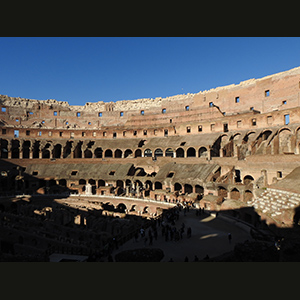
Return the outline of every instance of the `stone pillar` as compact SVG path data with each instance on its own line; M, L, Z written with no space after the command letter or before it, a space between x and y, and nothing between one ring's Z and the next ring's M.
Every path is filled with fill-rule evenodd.
M23 148L19 147L19 159L23 159Z
M32 159L33 157L33 150L31 147L29 150L29 159Z
M88 183L88 184L85 185L85 194L88 195L92 195L92 185Z
M211 160L211 148L209 145L207 153L207 159L210 160Z

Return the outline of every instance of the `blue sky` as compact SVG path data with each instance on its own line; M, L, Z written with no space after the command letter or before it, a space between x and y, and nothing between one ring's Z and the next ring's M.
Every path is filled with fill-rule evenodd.
M194 93L219 86L235 83L252 78L258 78L300 66L300 38L234 37L187 37L183 38L179 37L76 37L0 37L0 93L9 96L43 100L54 99L61 101L68 101L70 105L83 105L87 102L129 100L144 98L166 97L179 94Z

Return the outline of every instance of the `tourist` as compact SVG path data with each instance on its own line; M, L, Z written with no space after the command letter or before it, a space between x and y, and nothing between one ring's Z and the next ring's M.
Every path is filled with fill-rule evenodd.
M232 237L231 233L228 233L228 238L230 244L231 242Z

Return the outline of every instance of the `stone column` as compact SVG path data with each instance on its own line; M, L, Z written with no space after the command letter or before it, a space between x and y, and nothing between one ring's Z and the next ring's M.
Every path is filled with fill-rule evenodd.
M85 194L88 195L92 195L92 185L89 183L85 185Z

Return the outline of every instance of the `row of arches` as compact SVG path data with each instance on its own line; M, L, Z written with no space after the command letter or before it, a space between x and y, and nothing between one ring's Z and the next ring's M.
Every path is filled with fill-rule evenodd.
M232 187L231 189L227 189L227 188L223 186L219 186L218 189L218 196L224 198L229 198L235 200L241 200L241 199L245 202L249 201L253 198L253 194L251 190L248 189L244 191L240 191L237 187ZM243 194L243 198L242 196Z
M55 144L51 141L42 142L40 141L32 141L28 140L22 141L15 139L9 141L5 139L0 139L0 152L1 158L43 158L47 159L52 158L106 158L149 157L204 157L208 156L208 151L207 147L202 146L198 148L190 147L186 149L182 147L174 148L176 149L170 148L164 149L160 148L150 149L152 148L142 149L104 149L101 147L92 147L88 145L85 150L82 150L83 143L79 141L75 146L72 141L66 143L64 146L58 143Z

